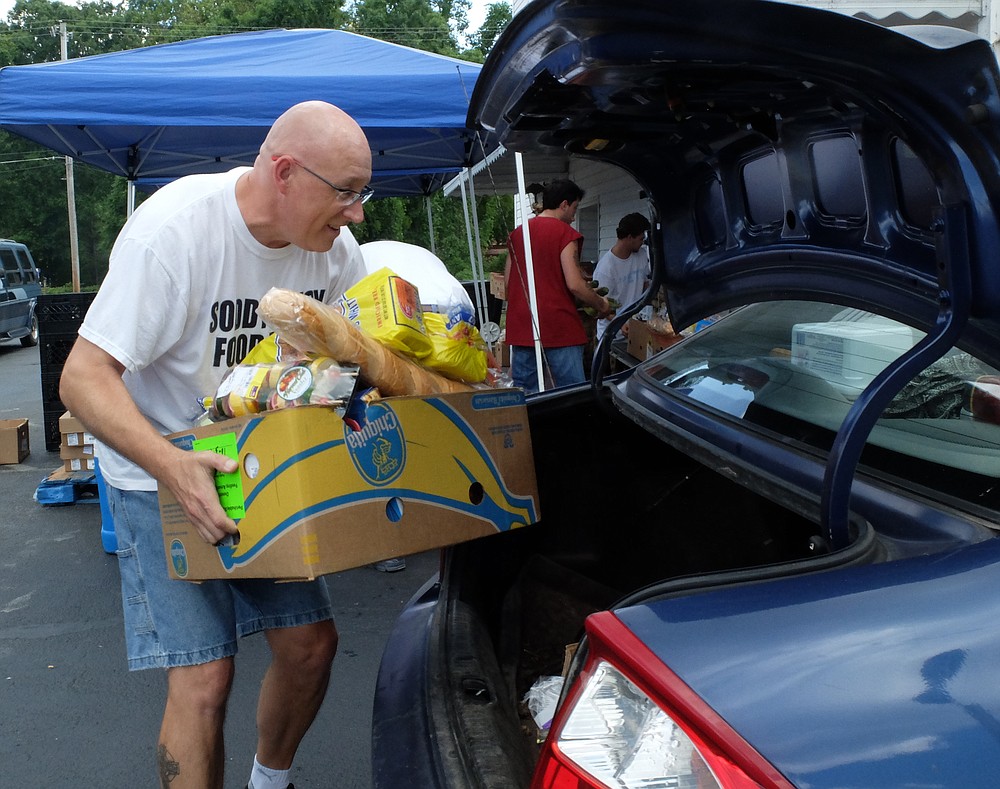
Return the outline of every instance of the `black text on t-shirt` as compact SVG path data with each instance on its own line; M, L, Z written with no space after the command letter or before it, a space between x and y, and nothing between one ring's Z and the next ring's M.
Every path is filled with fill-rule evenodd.
M252 348L266 336L266 324L259 316L257 310L259 303L258 299L248 298L244 299L226 299L215 302L211 307L209 332L214 336L213 367L230 367L240 362ZM304 290L304 294L319 301L324 301L326 289Z

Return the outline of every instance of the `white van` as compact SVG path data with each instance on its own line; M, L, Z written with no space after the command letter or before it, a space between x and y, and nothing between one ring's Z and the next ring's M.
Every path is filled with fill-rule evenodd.
M28 347L38 345L38 322L35 312L37 299L41 292L39 272L28 249L24 244L6 239L0 239L0 340L19 339L22 345Z

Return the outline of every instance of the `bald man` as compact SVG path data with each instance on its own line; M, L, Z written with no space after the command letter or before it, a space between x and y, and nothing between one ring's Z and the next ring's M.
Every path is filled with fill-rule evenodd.
M361 252L347 225L364 220L362 204L370 195L371 153L363 131L347 114L330 104L312 101L293 106L274 122L252 167L179 179L151 195L125 224L112 250L109 271L87 315L64 367L60 390L62 401L98 440L97 453L117 534L129 669L166 669L167 695L157 753L159 782L169 789L223 787L223 725L239 636L264 631L273 659L261 687L257 715L257 751L249 784L254 789L285 789L296 748L320 709L338 640L325 583L280 583L258 580L193 583L168 579L156 487L164 485L173 493L204 540L214 545L237 529L220 505L214 482L215 471L235 471L235 462L215 453L182 451L162 436L190 427L199 414L198 398L215 391L226 370L267 333L254 308L271 286L288 288L331 303L366 274Z

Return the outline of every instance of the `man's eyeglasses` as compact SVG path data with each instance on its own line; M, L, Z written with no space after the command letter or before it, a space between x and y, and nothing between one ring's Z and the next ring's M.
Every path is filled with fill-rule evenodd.
M360 201L363 205L374 195L374 189L370 186L365 186L359 191L337 186L325 178L304 165L293 157L289 157L295 164L336 191L338 202L345 207L350 206ZM275 161L280 157L274 154L271 161Z

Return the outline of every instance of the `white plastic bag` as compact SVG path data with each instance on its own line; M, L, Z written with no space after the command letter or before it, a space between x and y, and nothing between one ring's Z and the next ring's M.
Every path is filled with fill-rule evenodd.
M464 307L469 315L475 315L475 310L472 301L462 284L448 271L443 261L427 249L403 242L384 240L365 243L360 246L368 274L386 267L418 288L423 312L433 312L448 315L457 307Z
M563 683L563 676L541 676L533 684L523 698L539 730L547 732L551 725L559 699Z

